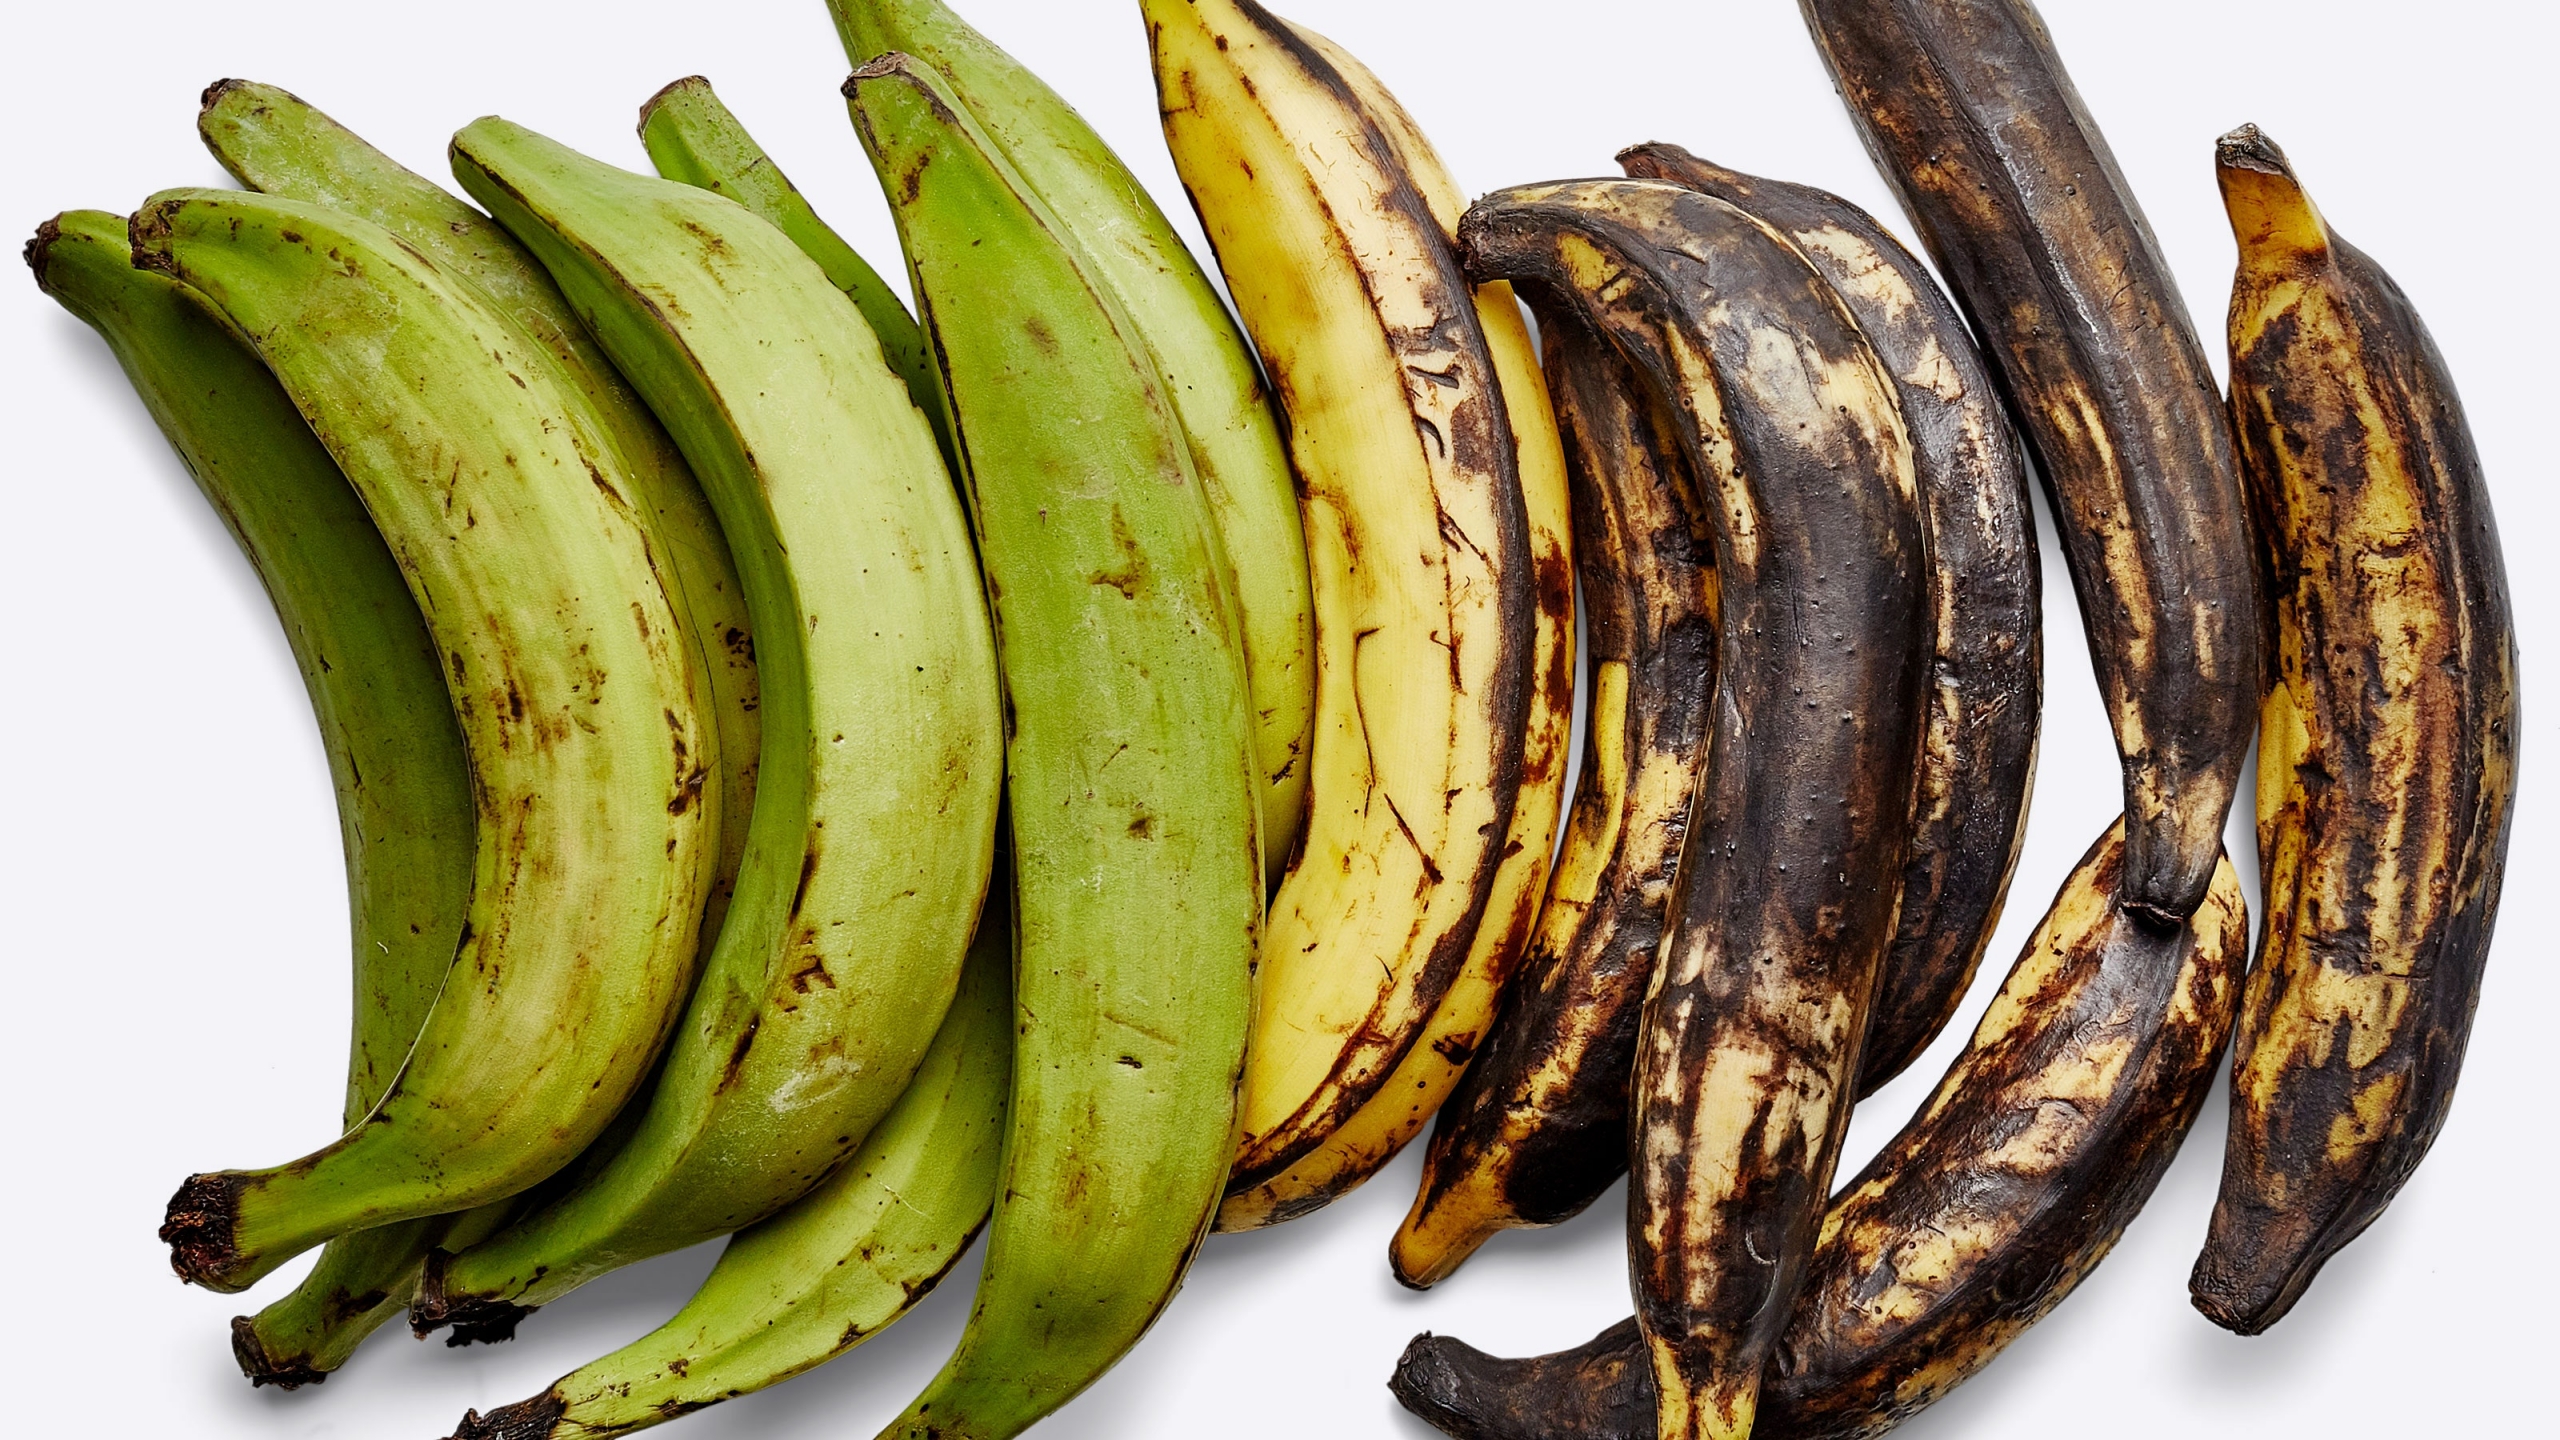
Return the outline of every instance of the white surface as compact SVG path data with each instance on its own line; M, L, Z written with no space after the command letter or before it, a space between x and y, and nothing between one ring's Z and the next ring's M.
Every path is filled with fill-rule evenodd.
M343 892L329 787L298 680L256 583L91 334L20 279L0 283L0 613L17 615L0 751L21 757L0 875L10 916L0 1232L13 1235L0 1352L10 1358L10 1433L266 1437L441 1436L467 1406L515 1400L670 1314L710 1263L709 1246L604 1280L534 1317L514 1345L456 1352L385 1333L319 1390L251 1393L228 1357L226 1319L285 1290L300 1264L240 1299L180 1287L153 1235L167 1194L188 1171L290 1159L334 1133L346 1019ZM2548 457L2554 297L2534 258L2552 233L2545 60L2560 37L2549 7L2496 1L2046 0L2050 28L2160 235L2215 355L2232 254L2209 168L2214 135L2253 119L2286 145L2329 217L2397 276L2426 315L2463 388L2507 539L2528 691L2523 794L2499 939L2459 1104L2425 1169L2273 1335L2244 1342L2196 1317L2183 1292L2219 1169L2221 1094L2117 1254L1990 1370L1903 1431L1914 1439L2443 1432L2528 1433L2528 1378L2544 1363L2537 1232L2555 1176L2544 1022L2555 1011L2551 698L2537 688L2560 599L2540 543L2556 520ZM818 1L450 0L401 8L279 0L237 5L20 6L9 22L20 139L0 229L19 236L64 207L131 208L157 187L225 183L192 134L198 89L230 74L284 84L430 175L453 127L493 110L636 169L635 106L670 78L704 72L827 216L885 271L898 271L890 227L835 94L846 67ZM1873 174L1786 0L1569 0L1565 3L1297 0L1285 9L1369 61L1406 102L1468 188L1606 172L1619 145L1672 138L1733 166L1837 188L1909 233ZM1042 1433L1070 1437L1429 1436L1381 1387L1404 1340L1428 1327L1510 1354L1577 1343L1627 1311L1617 1193L1560 1230L1503 1237L1428 1296L1398 1290L1381 1259L1418 1167L1411 1154L1348 1201L1273 1233L1214 1240L1157 1334ZM2117 780L2067 585L2048 533L2046 736L2029 844L1983 987L1934 1052L1860 1113L1844 1165L1861 1163L1926 1092L2068 867L2117 807ZM962 0L962 11L1064 91L1190 226L1158 136L1143 43L1128 0ZM869 1436L940 1364L964 1312L974 1261L914 1316L867 1349L776 1391L688 1418L670 1436Z

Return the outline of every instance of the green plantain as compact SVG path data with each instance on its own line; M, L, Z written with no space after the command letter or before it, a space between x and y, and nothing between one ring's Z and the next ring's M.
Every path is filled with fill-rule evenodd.
M2257 832L2265 895L2260 953L2243 1002L2221 1193L2190 1286L2195 1305L2218 1324L2252 1335L2281 1320L2327 1260L2377 1218L2428 1151L2452 1102L2490 945L2512 824L2520 720L2514 616L2487 486L2448 370L2412 305L2385 272L2332 231L2273 142L2247 126L2221 140L2217 169L2241 257L2229 316L2231 403L2269 606L2258 769Z
M1307 557L1291 470L1273 407L1235 320L1159 207L1106 144L1055 91L937 0L828 0L850 62L858 65L891 50L913 55L939 75L961 109L976 119L992 149L1017 172L1025 189L1059 217L1059 242L1078 248L1094 278L1130 318L1158 373L1159 386L1187 443L1231 577L1250 673L1257 759L1264 782L1259 801L1267 878L1275 885L1294 851L1303 819L1314 708L1315 665Z
M832 283L853 301L877 339L889 366L906 383L912 399L934 424L936 436L949 459L951 441L921 332L900 300L873 268L823 220L719 98L705 78L696 75L668 84L642 106L639 133L659 175L734 199L772 224L821 267Z
M172 1199L163 1233L180 1276L222 1290L242 1288L301 1250L354 1230L463 1209L520 1192L564 1165L599 1134L646 1074L693 979L697 928L717 857L716 829L702 802L713 746L703 670L666 593L619 458L517 326L379 226L308 203L228 192L180 191L153 199L130 224L136 263L194 286L252 344L361 496L401 568L443 661L470 768L477 829L471 904L452 973L378 1105L339 1141L287 1166L193 1176Z
M662 417L710 494L742 576L758 636L762 745L749 846L729 913L632 1138L593 1177L474 1248L430 1260L412 1324L495 1339L524 1313L613 1268L737 1230L799 1198L839 1165L894 1103L943 1020L987 885L1003 766L994 648L963 513L931 431L859 314L817 265L771 225L717 194L602 164L501 119L482 118L451 144L457 179L541 260L607 353Z
M124 217L82 210L48 221L26 251L41 288L103 335L149 410L260 577L275 607L311 698L337 796L353 923L353 1030L344 1123L359 1122L388 1088L449 971L470 901L475 824L467 765L437 651L397 564L356 493L259 358L187 287L133 265ZM407 1304L426 1244L448 1222L436 1217L334 1239L300 1287L256 1316L234 1320L235 1350L252 1382L291 1388L325 1379L364 1337Z
M946 387L997 632L1011 730L1007 750L1016 933L1016 1055L998 1195L973 1312L952 1360L885 1433L914 1440L1003 1440L1079 1393L1133 1345L1171 1299L1213 1215L1230 1159L1263 898L1252 716L1240 620L1191 453L1135 320L1004 156L923 62L895 54L856 71L846 87L851 112L898 222L926 335Z
M987 1218L995 1190L1012 1053L1012 935L1004 893L1008 867L998 861L995 900L985 910L950 1011L904 1095L850 1160L808 1195L732 1239L694 1297L659 1329L562 1378L537 1397L466 1417L451 1440L557 1440L627 1433L786 1381L871 1339L928 1294L956 1263Z

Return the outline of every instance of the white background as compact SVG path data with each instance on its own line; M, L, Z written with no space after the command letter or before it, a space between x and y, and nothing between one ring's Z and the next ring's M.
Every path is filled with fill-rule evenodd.
M252 1392L232 1367L225 1321L289 1286L300 1264L239 1299L181 1287L153 1235L167 1194L190 1171L288 1160L335 1133L346 1027L345 906L330 788L299 681L257 584L92 335L20 278L0 285L0 614L16 614L0 743L17 777L0 866L8 924L0 1134L11 1433L437 1437L468 1407L518 1399L669 1315L712 1261L708 1246L597 1282L533 1318L513 1345L455 1351L385 1332L318 1390ZM2542 642L2560 611L2549 560L2554 293L2541 253L2553 230L2547 58L2560 38L2550 7L2492 0L2045 0L2052 33L2146 208L2215 357L2233 253L2211 178L2212 138L2251 119L2284 143L2332 222L2397 275L2429 320L2467 399L2507 541L2528 688L2522 792L2504 915L2459 1104L2424 1170L2272 1335L2234 1339L2188 1309L2183 1281L2204 1229L2224 1138L2220 1090L2152 1202L2103 1269L1980 1377L1904 1430L1913 1440L2358 1433L2526 1433L2551 1331L2544 1276L2552 1201L2553 816L2543 779L2556 756ZM60 208L130 209L159 187L227 183L193 137L198 89L233 74L283 84L433 176L452 128L493 110L635 169L634 107L670 78L705 73L823 212L885 272L898 272L893 234L836 95L846 65L818 0L449 0L395 7L316 0L21 6L9 21L17 134L0 231L22 236ZM1661 137L1741 168L1836 188L1909 233L1866 161L1787 0L1296 0L1285 9L1366 59L1407 103L1468 189L1612 170L1615 148ZM1429 1436L1382 1388L1404 1340L1428 1327L1510 1354L1574 1344L1627 1312L1618 1192L1559 1230L1502 1237L1430 1295L1400 1291L1382 1261L1418 1168L1412 1154L1340 1205L1271 1233L1214 1239L1156 1334L1043 1432L1068 1437ZM1932 1054L1861 1110L1843 1166L1862 1163L1926 1093L2071 863L2117 807L2117 775L2069 592L2048 531L2046 738L2028 846L1983 985ZM1066 93L1193 231L1158 135L1144 42L1129 0L961 0L962 11ZM784 1388L680 1421L676 1436L867 1437L921 1386L953 1342L975 1262L874 1345Z

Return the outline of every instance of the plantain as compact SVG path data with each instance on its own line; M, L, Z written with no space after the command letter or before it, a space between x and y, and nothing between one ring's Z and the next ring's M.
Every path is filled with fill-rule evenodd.
M703 1284L676 1315L651 1333L563 1377L536 1397L464 1418L451 1440L554 1440L624 1434L769 1387L843 1354L880 1333L932 1290L959 1259L986 1219L994 1193L1012 1051L1011 930L1001 899L984 911L950 1011L906 1091L853 1157L808 1195L731 1239Z
M2254 581L2230 434L2201 349L2155 238L2028 0L1799 0L1816 42L1865 141L1996 367L2050 496L2123 770L2130 853L2125 903L2163 920L2182 917L2203 895L2248 747L2257 662Z
M828 0L850 64L893 51L914 55L937 74L1027 189L1060 218L1060 240L1080 250L1094 277L1136 324L1185 440L1214 524L1240 613L1252 692L1266 876L1275 885L1294 851L1306 805L1315 668L1307 559L1289 461L1271 401L1233 317L1162 211L1112 150L1054 90L937 0Z
M1207 498L1141 326L985 132L924 62L894 53L853 72L847 102L900 230L922 321L954 422L997 635L1010 725L1007 752L1016 935L1015 1062L997 1200L971 1318L949 1363L884 1435L995 1440L1017 1434L1079 1393L1135 1343L1171 1299L1212 1218L1230 1157L1264 896L1257 828L1261 793L1243 629Z
M717 855L715 823L702 802L713 748L704 675L664 588L618 456L516 326L377 225L303 202L226 192L180 191L153 199L130 224L136 263L199 290L257 351L361 496L399 565L442 658L470 769L477 835L472 896L453 971L381 1101L339 1141L284 1167L195 1175L173 1197L162 1233L181 1277L222 1290L241 1289L297 1252L351 1231L473 1207L523 1190L576 1156L643 1079L692 980L696 933Z
M1453 1090L1492 1030L1500 998L1529 945L1546 887L1563 799L1573 711L1575 610L1569 490L1562 447L1538 357L1507 286L1497 281L1479 292L1485 340L1510 421L1536 590L1529 703L1520 741L1519 784L1501 861L1466 960L1419 1035L1377 1093L1321 1142L1283 1171L1230 1196L1219 1212L1220 1231L1246 1230L1310 1213L1364 1183L1416 1137ZM1280 25L1334 70L1344 95L1374 124L1450 245L1467 201L1426 137L1370 69L1324 37L1284 21Z
M1285 1174L1385 1090L1466 968L1498 887L1518 800L1532 696L1538 605L1518 436L1534 431L1507 400L1493 332L1521 321L1507 291L1474 292L1458 266L1430 200L1354 84L1312 44L1250 0L1145 0L1167 143L1289 419L1315 596L1317 685L1306 829L1270 912L1244 1087L1242 1140L1229 1188L1240 1195Z
M382 226L521 327L617 456L683 635L707 674L716 752L701 757L713 777L699 802L717 826L718 857L699 935L706 951L720 929L747 845L760 743L758 677L744 591L719 523L699 483L664 429L582 326L541 266L501 226L430 180L408 170L314 107L275 86L230 78L205 90L197 124L201 140L228 172L253 191L321 204Z
M1915 256L1862 209L1819 189L1740 174L1671 145L1648 144L1620 152L1629 175L1670 181L1722 198L1782 231L1836 292L1891 374L1913 449L1929 568L1931 673L1927 718L1913 798L1913 838L1903 863L1900 917L1862 1052L1857 1093L1863 1099L1904 1070L1939 1035L1969 987L2000 916L2024 831L2037 754L2041 703L2041 578L2023 458L1986 366L1957 311Z
M2486 483L2449 371L2408 298L2380 267L2333 232L2272 140L2248 126L2221 138L2216 165L2240 255L2229 320L2231 407L2269 607L2262 688L2256 825L2265 896L2259 958L2244 994L2221 1191L2189 1286L2197 1308L2225 1328L2254 1335L2283 1318L2328 1258L2375 1220L2420 1162L2443 1124L2459 1074L2491 940L2512 824L2519 718L2514 618Z
M1911 448L1886 371L1835 294L1779 232L1716 198L1653 181L1584 181L1497 191L1472 207L1459 233L1471 273L1525 281L1607 337L1677 418L1680 438L1709 495L1720 628L1706 776L1696 793L1671 902L1672 923L1647 997L1634 1070L1630 1259L1666 1436L1747 1434L1760 1373L1800 1282L1847 1118L1869 1001L1895 928L1898 868L1910 831L1910 792L1923 719L1926 575Z
M1970 1041L1919 1113L1831 1203L1805 1286L1764 1376L1756 1432L1764 1440L1842 1440L1879 1435L1945 1395L2065 1298L2110 1250L2165 1172L2211 1087L2237 1002L2247 943L2245 904L2234 868L2220 861L2204 904L2179 928L2163 929L2120 910L2126 851L2120 819L2079 862L2017 960ZM1596 1440L1649 1440L1656 1435L1654 1377L1632 1318L1576 1349L1528 1360L1496 1360L1448 1337L1419 1336L1401 1358L1390 1386L1408 1409L1459 1440L1543 1440L1568 1433Z
M672 81L641 107L639 134L660 176L720 194L745 206L791 239L855 305L876 338L889 367L904 381L914 402L933 424L938 443L950 459L951 438L920 330L896 294L859 253L821 219L800 192L755 141L702 76Z
M1640 377L1568 307L1549 304L1538 309L1541 349L1572 476L1573 527L1592 674L1586 749L1572 814L1526 957L1483 1044L1439 1114L1416 1200L1389 1248L1397 1279L1419 1288L1438 1282L1500 1228L1555 1224L1588 1206L1626 1167L1628 1081L1645 994L1666 924L1673 875L1704 757L1717 644L1715 578L1698 486L1666 408L1645 395Z
M790 239L734 202L681 183L623 172L494 116L467 125L451 142L456 178L543 263L607 354L660 415L707 489L740 570L759 641L762 753L750 840L731 908L633 1135L590 1179L473 1248L430 1258L411 1323L495 1339L526 1313L613 1268L738 1230L800 1197L843 1162L894 1103L943 1021L988 881L1002 771L994 645L963 515L931 430L855 307Z
M75 210L44 224L26 253L42 289L98 331L259 577L275 607L311 699L335 789L352 916L353 1027L344 1123L358 1123L387 1089L449 971L471 899L475 825L467 764L436 648L396 562L355 492L260 359L187 287L133 265L124 217ZM255 1316L234 1320L235 1350L252 1382L290 1389L325 1379L363 1338L406 1304L424 1247L445 1221L425 1218L332 1241L299 1287Z

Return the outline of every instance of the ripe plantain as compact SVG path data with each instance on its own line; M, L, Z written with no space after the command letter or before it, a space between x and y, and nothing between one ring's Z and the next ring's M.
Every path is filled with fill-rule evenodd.
M105 337L141 398L260 577L281 621L312 702L336 792L353 922L353 1027L344 1123L361 1121L387 1089L449 971L471 899L475 828L469 773L439 657L395 560L347 480L260 359L187 287L133 265L124 217L75 210L45 223L26 252L41 288ZM252 1383L289 1389L326 1379L364 1337L406 1305L424 1249L446 1221L426 1218L330 1241L315 1268L289 1296L234 1324L235 1349Z
M1476 294L1459 268L1431 202L1376 114L1320 50L1250 0L1145 0L1168 146L1289 417L1315 592L1318 690L1306 830L1270 913L1244 1090L1244 1136L1229 1187L1240 1194L1283 1175L1386 1089L1467 966L1497 890L1517 807L1534 685L1538 602L1519 440L1545 418L1513 415L1494 331L1520 322L1507 290Z
M1999 919L2024 831L2037 754L2041 701L2041 580L2023 458L1993 383L1960 315L1914 256L1859 207L1819 189L1743 175L1670 145L1650 144L1620 152L1627 174L1677 183L1722 198L1782 231L1837 293L1891 374L1913 447L1929 566L1931 689L1913 804L1913 839L1903 864L1900 917L1862 1052L1857 1093L1862 1099L1899 1074L1937 1037L1966 993Z
M1869 1003L1891 938L1924 708L1925 560L1910 445L1886 371L1833 291L1778 232L1721 200L1660 182L1629 180L1518 187L1479 200L1459 232L1471 273L1531 282L1607 338L1676 417L1688 458L1709 491L1721 627L1708 757L1675 879L1671 928L1647 998L1632 1085L1630 1264L1659 1395L1661 1433L1677 1439L1748 1434L1761 1370L1800 1284L1846 1122Z
M887 364L905 383L915 404L932 421L937 440L954 465L948 428L920 330L896 294L856 250L829 228L700 75L667 84L641 107L639 134L660 176L726 196L759 215L797 245L856 306L877 339Z
M452 162L463 187L537 256L616 365L662 417L710 496L737 563L757 630L763 745L751 837L732 906L632 1137L592 1178L477 1246L429 1261L412 1324L496 1339L524 1314L613 1268L740 1229L802 1196L849 1156L895 1101L943 1021L988 881L1003 764L993 641L961 508L931 431L857 310L785 235L730 200L675 182L618 170L498 118L480 119L453 138Z
M180 1276L216 1289L241 1289L292 1255L343 1233L496 1201L538 1182L592 1141L644 1077L692 981L696 931L717 855L715 827L701 802L712 746L702 670L664 589L619 460L517 326L374 224L303 202L224 192L177 191L150 201L130 225L136 262L199 290L256 349L363 499L396 559L441 654L471 771L477 837L471 903L454 970L382 1100L339 1141L287 1166L193 1176L172 1199L163 1233Z
M1016 1050L1000 1184L974 1308L955 1355L885 1434L915 1440L1004 1440L1065 1403L1125 1354L1168 1303L1209 1225L1231 1155L1262 908L1258 770L1242 622L1221 564L1214 518L1140 325L990 139L923 62L896 53L853 72L847 101L901 232L922 320L954 421L998 639L1010 728L1007 752L1016 939Z
M2256 602L2246 525L2229 432L2201 349L2155 238L2028 0L1800 0L1810 29L1869 148L1998 370L2049 492L2123 768L2131 877L2123 902L2167 921L2184 916L2204 895L2248 746L2257 667Z
M619 457L637 514L687 643L696 649L708 678L716 752L701 757L712 777L700 802L717 826L718 859L699 934L705 952L720 929L747 844L760 740L755 644L742 586L720 525L700 485L661 425L582 326L539 263L498 224L425 177L408 170L309 104L277 87L235 79L218 81L204 92L198 123L199 137L224 168L251 190L321 204L382 226L519 325Z
M646 1336L561 1378L539 1396L465 1418L451 1440L557 1440L629 1433L779 1383L844 1353L878 1334L929 1293L956 1263L987 1218L995 1188L1012 1053L1011 930L1001 889L982 918L949 1013L908 1088L852 1158L808 1195L733 1238L700 1288L675 1316ZM995 883L1006 885L1006 867L998 861Z
M1027 189L1060 218L1059 240L1080 250L1092 274L1135 323L1184 438L1215 525L1240 617L1252 691L1266 878L1275 886L1294 852L1304 817L1315 697L1315 662L1307 558L1292 475L1277 416L1234 319L1157 204L1104 142L1051 87L936 0L828 0L850 64L893 51L914 55L937 74Z
M1584 1209L1626 1168L1628 1085L1645 994L1665 929L1674 873L1706 747L1717 638L1712 546L1697 506L1701 494L1665 407L1647 397L1637 373L1565 305L1538 306L1540 345L1571 467L1576 551L1593 672L1585 757L1572 815L1529 950L1485 1042L1439 1114L1416 1201L1389 1248L1396 1278L1417 1288L1435 1284L1501 1228L1554 1224Z
M1313 1149L1280 1173L1229 1196L1218 1217L1222 1232L1256 1228L1312 1212L1365 1182L1415 1138L1448 1097L1491 1031L1502 994L1530 944L1554 852L1571 736L1575 627L1570 495L1562 447L1536 352L1506 285L1499 282L1481 289L1478 314L1510 420L1536 589L1531 692L1520 744L1519 784L1499 870L1465 962L1411 1047L1377 1093ZM1409 114L1366 66L1321 36L1282 20L1279 25L1330 66L1348 103L1375 125L1451 246L1467 200Z
M2217 168L2241 258L2230 311L2231 406L2270 605L2261 716L2257 826L2265 889L2260 956L2244 996L2221 1192L2190 1285L2196 1307L2225 1328L2254 1335L2283 1317L2328 1258L2377 1218L2429 1149L2452 1101L2489 948L2512 822L2519 715L2513 613L2486 484L2448 369L2408 299L2377 265L2332 232L2272 140L2247 126L2221 139Z
M2125 844L2119 819L2071 873L1972 1037L1922 1110L1833 1201L1803 1290L1765 1375L1756 1432L1764 1440L1863 1440L1893 1427L1959 1385L2065 1297L2111 1249L2167 1168L2212 1084L2236 1005L2248 939L2243 895L2229 861L2219 862L2206 901L2182 926L2167 930L2120 912ZM1411 1411L1459 1440L1651 1440L1656 1435L1654 1377L1632 1318L1571 1351L1525 1360L1497 1360L1448 1337L1418 1336L1399 1363L1391 1387Z

